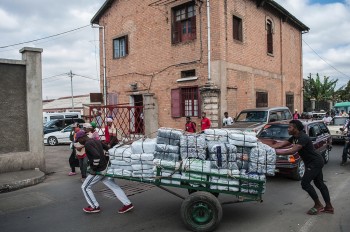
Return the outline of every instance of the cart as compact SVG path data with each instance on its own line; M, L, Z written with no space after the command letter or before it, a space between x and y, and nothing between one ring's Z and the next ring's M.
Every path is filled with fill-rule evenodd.
M262 195L264 191L265 180L259 180L249 179L238 177L232 177L227 175L194 171L186 171L187 173L192 174L202 175L206 176L206 180L185 180L177 178L173 178L172 175L166 176L162 176L161 174L163 170L167 170L174 171L174 168L162 167L157 166L157 175L153 179L147 178L130 177L111 174L104 174L107 176L115 178L152 184L184 200L181 206L181 217L185 225L189 230L201 232L213 231L219 225L222 218L222 205L216 197L220 194L227 194L236 196L236 201L222 203L227 204L253 201L262 202ZM214 184L209 180L213 176L235 180L239 184L219 184L215 183L214 185L237 189L237 191L220 190L210 188L210 186ZM171 187L188 189L189 195L190 196L184 197L165 187ZM171 180L180 184L165 183L161 180Z

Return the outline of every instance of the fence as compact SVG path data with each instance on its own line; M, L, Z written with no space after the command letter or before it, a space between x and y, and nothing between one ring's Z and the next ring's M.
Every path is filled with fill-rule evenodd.
M90 122L96 122L99 133L102 138L105 136L105 129L104 129L107 125L107 118L112 118L112 125L116 128L118 140L128 141L137 139L144 136L145 127L144 123L144 119L143 106L132 106L121 104L116 105L98 106L90 106L89 111L89 116Z

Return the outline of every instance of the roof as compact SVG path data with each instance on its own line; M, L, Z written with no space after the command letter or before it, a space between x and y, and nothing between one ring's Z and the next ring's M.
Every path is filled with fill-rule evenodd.
M350 102L340 102L338 103L337 103L333 106L336 107L345 107L350 106Z
M299 20L280 5L273 0L255 0L253 1L257 1L258 6L262 6L266 4L266 5L271 7L284 16L283 18L286 22L288 20L292 22L297 26L299 27L302 32L308 32L310 29L304 24ZM106 0L99 10L96 13L91 20L91 24L99 24L100 19L104 14L111 6L114 2L116 0ZM158 2L160 1L156 1L154 2Z
M72 97L62 97L47 103L44 105L43 106L43 110L58 109L68 109L72 108ZM74 104L74 108L83 108L83 105L88 104L90 104L90 96L88 95L81 95L79 96L74 96L73 99Z

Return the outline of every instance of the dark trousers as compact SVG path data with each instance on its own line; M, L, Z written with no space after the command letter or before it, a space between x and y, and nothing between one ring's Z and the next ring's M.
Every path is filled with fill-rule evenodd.
M313 200L317 200L318 196L316 192L314 187L311 185L311 181L314 181L315 186L319 189L325 202L326 203L330 203L330 197L329 192L327 187L324 183L322 170L322 166L320 167L308 166L310 167L306 167L306 170L301 182L301 185L304 190L308 193Z
M75 149L72 149L71 156L70 154L69 160L69 164L72 172L75 172L75 167L79 167L79 161L76 157L76 154Z
M347 161L348 151L348 150L350 146L350 140L349 142L345 142L345 144L343 150L342 159L342 163L345 163Z
M87 174L88 160L87 156L81 159L77 159L79 160L79 165L82 177L82 178L86 178Z

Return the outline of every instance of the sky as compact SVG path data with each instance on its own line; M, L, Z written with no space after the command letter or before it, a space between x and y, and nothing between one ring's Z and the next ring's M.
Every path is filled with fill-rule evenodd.
M99 56L98 29L90 27L90 20L106 0L30 0L0 0L0 58L21 60L20 49L24 47L34 47L43 48L42 58L43 80L43 99L52 99L62 97L71 96L71 80L68 74L71 70L73 74L73 95L87 94L91 92L100 92L99 77ZM338 79L338 87L347 83L350 79L350 0L274 0L310 28L309 32L303 35L303 77L306 78L310 73L314 76L318 72L321 77L328 76L332 79ZM59 36L50 37L59 33ZM46 37L50 38L39 40ZM23 42L34 41L27 43Z

